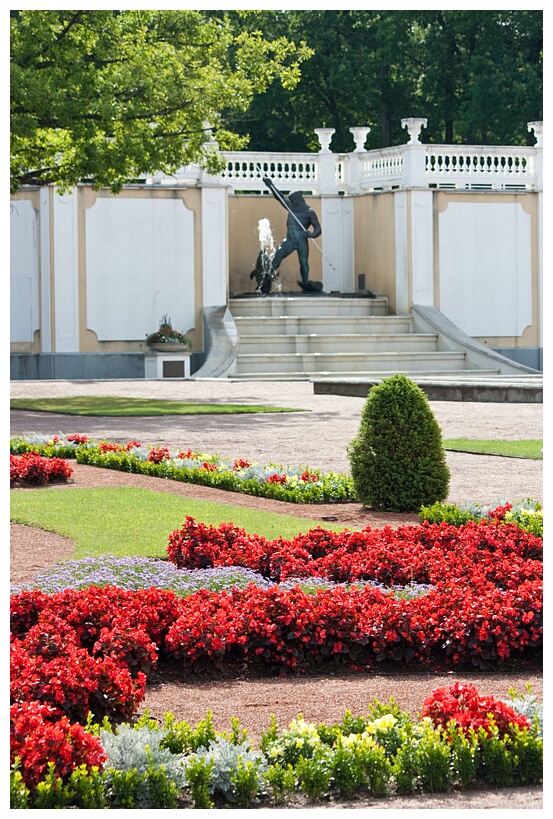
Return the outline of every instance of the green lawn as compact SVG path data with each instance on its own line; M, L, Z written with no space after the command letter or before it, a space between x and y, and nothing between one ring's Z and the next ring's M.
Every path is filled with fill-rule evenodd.
M104 417L115 416L125 417L138 416L218 414L301 412L306 410L270 406L221 403L200 403L114 396L77 396L73 397L28 399L11 399L10 409L46 412L80 416L100 416Z
M187 514L209 525L230 522L252 534L257 533L269 539L281 537L288 539L317 526L338 531L344 529L319 521L212 502L199 501L180 496L131 487L79 489L46 488L11 491L11 521L52 531L69 538L77 543L75 558L81 558L89 554L111 554L119 556L165 557L169 533L183 526Z
M452 439L443 441L443 445L446 450L463 451L467 452L541 460L543 459L542 448L543 450L543 440L490 440L468 439Z

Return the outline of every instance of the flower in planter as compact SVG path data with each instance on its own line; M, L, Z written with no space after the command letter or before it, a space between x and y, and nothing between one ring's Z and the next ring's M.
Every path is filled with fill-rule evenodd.
M174 344L185 345L191 350L193 344L187 335L176 330L172 327L171 318L166 314L161 317L159 329L157 331L146 336L146 343L148 346L161 344L174 345Z

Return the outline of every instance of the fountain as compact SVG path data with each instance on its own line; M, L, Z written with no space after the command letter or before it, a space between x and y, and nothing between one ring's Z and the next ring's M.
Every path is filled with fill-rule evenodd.
M250 274L250 279L256 278L257 285L255 293L262 295L268 295L271 291L272 285L278 278L278 271L273 270L272 264L275 253L274 241L269 220L266 217L258 221L258 234L260 249L255 268ZM280 284L277 284L275 289L279 292L281 288Z

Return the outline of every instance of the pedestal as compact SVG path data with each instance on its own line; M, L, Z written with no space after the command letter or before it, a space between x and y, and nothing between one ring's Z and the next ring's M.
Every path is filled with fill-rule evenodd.
M145 379L160 379L177 378L186 379L190 378L190 353L183 353L154 352L145 356Z

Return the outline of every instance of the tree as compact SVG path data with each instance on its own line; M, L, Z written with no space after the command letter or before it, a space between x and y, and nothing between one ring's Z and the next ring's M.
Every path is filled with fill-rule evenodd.
M543 15L541 11L434 10L415 12L414 32L424 47L418 49L416 70L419 77L418 98L424 101L424 116L428 118L428 131L423 134L423 139L433 142L472 144L533 144L533 139L527 132L527 122L543 118L542 82L543 30Z
M225 150L243 148L247 140L228 129L226 118L247 109L255 95L262 92L278 77L283 88L292 88L299 80L301 63L310 56L309 50L282 37L267 39L257 30L235 30L222 18L191 10L67 11L11 11L11 191L25 184L56 184L63 190L89 178L97 188L106 186L117 192L126 181L161 170L170 173L187 164L197 163L211 171L220 170L221 162L210 136ZM244 22L253 13L241 12Z
M319 145L313 130L317 127L333 127L332 149L337 152L352 151L355 144L348 128L358 125L370 125L372 129L366 147L374 148L402 141L401 118L410 107L409 101L416 89L416 76L408 68L411 45L411 12L289 10L264 12L258 21L264 32L274 36L284 36L296 42L305 42L314 55L302 68L301 81L291 90L275 84L262 95L257 96L236 128L240 133L249 134L251 147L255 150L318 150Z
M359 431L348 448L352 477L358 498L364 505L377 510L404 512L418 512L423 505L431 505L446 498L449 486L449 470L446 464L440 428L422 390L405 375L393 375L371 389L362 411Z
M401 118L413 116L428 118L428 129L421 134L422 141L439 143L486 144L534 144L526 123L543 118L543 12L538 10L500 11L479 10L465 11L284 10L260 12L254 23L269 37L284 36L295 42L304 41L315 54L302 68L301 80L292 90L273 83L264 94L254 97L246 113L234 124L237 132L250 135L253 150L302 151L319 149L314 129L322 126L336 129L330 146L335 153L354 149L349 126L370 125L367 148L379 148L407 141L407 135L401 126ZM252 25L252 17L245 21L233 11L224 16L239 28Z

